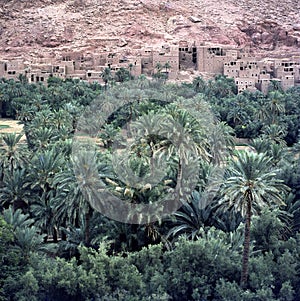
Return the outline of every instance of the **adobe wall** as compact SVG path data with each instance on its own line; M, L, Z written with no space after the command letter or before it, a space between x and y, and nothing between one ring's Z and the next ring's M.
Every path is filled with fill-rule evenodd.
M197 70L201 72L203 72L215 74L223 74L224 70L224 63L229 62L232 60L232 53L229 53L231 54L227 56L226 54L226 50L221 47L218 46L214 47L202 46L198 46L197 49Z
M144 74L148 75L152 75L153 73L153 49L152 47L149 47L142 49L141 56L141 72Z
M157 72L156 67L158 64L161 65L161 72L168 74L168 78L171 79L176 79L178 74L179 68L179 52L177 47L166 47L168 48L163 48L157 51L153 51L153 71L154 69L156 73Z
M237 77L236 79L235 77L235 82L238 87L238 93L240 93L246 90L255 91L256 89L256 85L255 87L256 81L251 77Z
M177 67L181 70L185 70L192 69L196 70L197 68L197 47L194 45L190 45L185 41L181 41L179 44L178 50L179 52L179 67Z
M260 89L263 93L267 93L270 80L274 79L280 82L284 90L296 85L300 85L300 56L287 58L267 58L259 60L253 57L249 57L249 52L224 46L218 46L196 45L187 41L180 41L178 45L169 45L165 44L158 48L154 48L151 46L146 46L135 56L126 57L126 55L116 52L108 51L100 53L88 53L84 55L80 52L74 53L64 53L60 58L56 59L54 64L54 59L37 59L34 61L24 63L22 59L4 60L0 61L0 77L18 79L19 74L26 74L29 82L46 82L49 76L55 76L63 79L68 78L76 78L90 82L95 81L101 82L101 74L105 67L110 67L113 76L120 68L124 68L130 71L132 75L136 77L142 74L150 76L157 72L156 67L159 63L161 67L159 72L167 74L168 78L176 80L181 70L196 70L210 74L222 74L229 77L234 78L237 83L239 92L247 89L252 90L256 88Z

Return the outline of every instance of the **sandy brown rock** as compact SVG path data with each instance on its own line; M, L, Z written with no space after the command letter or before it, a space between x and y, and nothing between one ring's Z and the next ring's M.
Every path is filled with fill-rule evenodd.
M40 56L48 56L59 55L63 52L74 52L101 51L105 49L121 50L125 47L130 52L134 53L144 45L168 43L175 44L182 39L191 42L229 45L241 47L251 46L254 52L270 51L277 53L284 51L299 52L300 38L300 1L296 0L281 1L277 0L229 0L225 1L203 0L174 0L170 1L152 0L36 0L28 1L12 0L8 1L0 1L4 4L0 8L0 56L6 57L21 56L35 57L37 52ZM105 38L114 38L108 43Z

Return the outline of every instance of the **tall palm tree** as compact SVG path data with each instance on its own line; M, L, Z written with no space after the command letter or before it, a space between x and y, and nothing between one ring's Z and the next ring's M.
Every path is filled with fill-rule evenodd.
M283 100L283 94L278 91L271 91L273 92L269 92L267 100L269 100L268 101L263 109L263 110L267 111L269 116L269 120L270 124L277 123L279 115L285 112L285 108Z
M110 81L112 80L112 76L110 68L106 67L103 71L101 75L101 77L103 80L105 84L105 91L107 88L107 86L109 82Z
M7 134L3 134L2 138L3 142L4 142L3 147L0 148L1 158L2 156L1 161L0 161L4 168L6 168L10 171L12 171L18 167L22 165L23 157L22 153L20 151L20 141L23 135L24 134L9 133L5 133Z
M87 246L90 242L90 220L92 216L93 212L92 208L88 201L83 194L78 183L72 164L71 163L67 165L68 168L56 174L54 181L55 184L57 184L57 194L54 200L54 209L56 213L56 216L60 224L68 226L72 225L75 227L79 227L80 225L84 225L83 233L84 235L84 241ZM85 221L83 224L83 220Z
M241 213L245 217L244 240L243 256L242 261L241 283L241 287L246 287L248 275L248 268L250 245L250 231L252 214L259 213L259 210L268 206L270 207L274 204L279 205L284 205L283 200L284 194L288 189L282 182L282 181L276 178L276 171L272 167L272 159L263 154L259 154L248 152L243 152L237 153L235 158L232 159L225 175L225 181L220 190L222 196L220 203L228 208L232 208Z
M55 175L54 181L54 185L57 185L56 196L53 202L53 207L55 211L57 219L60 225L65 225L68 227L72 224L75 228L81 226L82 226L85 245L90 245L91 239L91 220L95 211L91 205L99 199L92 196L93 189L89 189L94 187L94 178L92 177L98 176L103 179L110 176L110 171L106 162L100 162L100 159L104 160L104 156L99 156L99 161L95 152L85 152L83 151L79 154L71 156L73 157L67 163L65 168ZM107 200L103 200L104 204ZM98 207L101 208L101 203Z
M163 66L165 69L166 73L168 73L168 71L171 67L171 65L169 61L167 61Z

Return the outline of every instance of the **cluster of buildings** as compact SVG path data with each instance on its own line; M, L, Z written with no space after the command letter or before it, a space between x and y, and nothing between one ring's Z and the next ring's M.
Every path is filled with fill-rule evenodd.
M207 75L221 74L235 79L239 92L246 90L254 91L259 90L266 94L271 80L278 81L284 90L294 86L300 85L300 56L292 56L288 58L257 58L249 55L248 51L240 49L236 49L224 46L213 46L189 44L188 42L183 41L176 45L163 45L158 48L149 46L144 48L135 56L126 56L122 54L114 52L107 52L84 55L76 53L66 53L60 58L55 60L55 62L51 59L43 59L35 62L33 61L29 62L19 58L11 60L0 60L0 78L17 79L21 74L27 77L29 83L33 83L42 82L46 84L49 77L58 77L64 79L70 78L83 80L89 82L103 82L102 75L104 69L109 68L113 77L120 68L125 68L134 76L138 76L142 74L149 76L159 73L165 73L170 80L177 80L180 72L184 70L193 70Z

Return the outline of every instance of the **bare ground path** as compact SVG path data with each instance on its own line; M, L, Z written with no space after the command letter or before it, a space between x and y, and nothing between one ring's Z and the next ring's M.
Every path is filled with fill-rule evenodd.
M0 136L1 134L10 133L14 133L18 134L22 132L23 130L23 125L18 123L20 122L17 120L10 119L4 118L0 118ZM21 139L21 141L22 141L26 140L25 133Z

